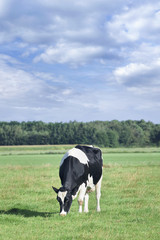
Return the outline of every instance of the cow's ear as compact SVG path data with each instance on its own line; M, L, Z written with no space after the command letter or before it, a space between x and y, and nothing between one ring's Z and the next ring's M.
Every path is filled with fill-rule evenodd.
M52 186L53 189L58 195L59 189L56 188Z

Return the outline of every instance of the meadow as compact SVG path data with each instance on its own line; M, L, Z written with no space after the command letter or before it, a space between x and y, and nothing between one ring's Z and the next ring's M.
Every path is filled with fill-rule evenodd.
M95 194L91 192L89 202L89 213L85 213L79 214L77 199L73 202L70 213L65 217L59 217L59 205L56 199L56 195L53 191L51 186L60 187L60 182L58 174L59 170L59 164L64 152L72 146L40 146L0 147L0 239L9 240L15 240L19 239L40 240L62 239L66 240L77 239L82 239L131 240L159 240L160 230L160 148L133 149L102 149L104 162L102 187L101 206L101 212L97 214L96 207Z

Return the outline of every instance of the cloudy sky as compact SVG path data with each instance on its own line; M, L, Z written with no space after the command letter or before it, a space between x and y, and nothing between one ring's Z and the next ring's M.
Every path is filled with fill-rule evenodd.
M0 121L24 121L41 120L47 122L66 122L75 120L79 121L108 120L138 120L142 119L160 124L160 0L154 0L60 0L0 0Z

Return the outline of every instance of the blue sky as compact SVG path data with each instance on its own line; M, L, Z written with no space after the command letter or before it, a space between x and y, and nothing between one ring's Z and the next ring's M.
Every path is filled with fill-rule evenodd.
M160 117L160 2L156 0L86 0L44 0L25 0L21 1L15 0L0 0L0 121L34 121L41 120L47 122L89 121L100 120L138 120L142 119L159 123Z

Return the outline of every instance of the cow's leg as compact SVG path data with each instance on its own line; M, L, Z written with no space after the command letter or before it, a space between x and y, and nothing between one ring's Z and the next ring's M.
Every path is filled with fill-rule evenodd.
M82 211L82 207L84 198L86 191L86 187L84 182L81 186L78 200L79 206L79 211L81 214Z
M97 206L97 212L100 212L101 211L100 206L100 202L101 192L101 188L102 176L99 181L96 185L96 192Z
M89 212L88 207L89 194L87 192L85 195L85 201L84 208L84 212L87 212L85 213Z

